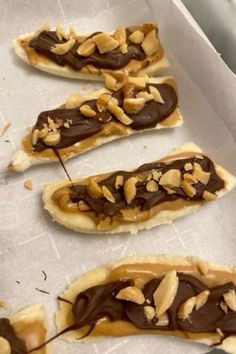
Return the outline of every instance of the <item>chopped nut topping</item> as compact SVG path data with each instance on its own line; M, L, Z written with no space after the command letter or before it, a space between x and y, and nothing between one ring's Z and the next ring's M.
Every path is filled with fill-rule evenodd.
M151 321L155 316L155 309L151 306L145 306L144 309L144 314L148 321Z
M107 93L103 93L105 94L100 95L96 101L96 105L98 110L100 113L104 111L105 110L106 110L107 105L111 98L111 94Z
M113 203L115 203L115 199L111 192L110 191L104 184L102 187L103 196L110 202Z
M125 28L121 27L120 27L118 28L117 28L113 36L115 40L117 40L120 46L121 46L126 43L126 32Z
M211 201L216 199L217 197L216 195L207 191L204 191L203 194L203 199L207 201Z
M37 144L39 136L39 129L34 129L32 135L32 144L33 146Z
M126 82L122 88L123 94L124 94L124 98L132 98L134 97L135 85L131 83L127 82Z
M107 73L103 73L104 78L105 82L105 87L110 90L116 90L117 88L117 80L111 75Z
M204 290L206 291L203 291L196 296L196 300L195 305L196 310L200 309L203 305L204 306L208 299L210 293L209 290Z
M140 98L144 98L145 102L149 102L149 101L154 99L153 95L149 93L146 91L141 91L137 93L136 96L136 97Z
M85 211L89 211L90 209L90 207L82 200L80 200L78 204L79 210L85 212Z
M94 42L95 42L100 53L101 54L108 52L113 50L119 46L119 41L115 39L111 36L105 33L101 33L96 35L93 37Z
M209 181L211 173L210 172L206 172L202 170L201 165L195 162L194 161L194 165L193 174L196 179L202 183L206 185Z
M125 181L124 186L124 193L127 204L130 204L135 197L136 193L136 184L138 181L136 177L131 177Z
M69 36L73 38L77 38L77 34L74 28L70 27L69 30Z
M184 166L185 171L189 171L193 169L193 165L190 163L186 163Z
M157 88L153 86L149 86L150 93L151 93L155 101L159 103L164 104L165 102L161 96L161 95Z
M42 128L41 130L39 130L38 134L38 138L43 139L47 136L48 132L48 128L46 127Z
M232 311L236 311L236 297L235 290L230 290L225 294L223 296L225 301L228 306Z
M142 77L128 77L128 82L129 82L135 85L136 87L141 89L146 87L147 79L148 78Z
M157 191L159 187L158 188L158 183L153 180L150 180L146 185L146 190L149 192L155 192Z
M143 108L145 104L145 100L142 98L125 98L123 102L123 105L126 112L131 114L135 114L141 111Z
M179 170L175 169L170 169L161 176L159 183L160 185L170 187L179 187L181 183L181 173Z
M198 181L193 175L189 173L185 173L183 176L184 180L190 184L194 184L198 183Z
M180 305L178 313L178 318L184 320L188 319L190 314L191 314L195 306L196 302L196 297L192 297L188 299Z
M124 177L122 175L118 175L117 177L116 175L115 184L115 188L117 189L122 186L123 186L124 182Z
M123 110L123 109L118 106L110 101L109 100L107 107L107 108L122 124L127 125L129 125L134 121L128 117Z
M81 94L77 93L75 93L71 95L67 98L67 100L65 104L65 108L68 109L76 108L80 106L84 100L84 98Z
M87 186L87 191L90 196L94 198L98 198L102 197L103 194L101 186L98 184L94 178L90 178Z
M159 41L156 35L156 29L154 29L148 33L145 37L141 45L144 51L147 56L151 56L155 53L156 53L159 47Z
M169 320L168 315L166 312L162 314L158 319L157 323L154 325L159 326L167 326L169 324Z
M72 47L73 47L76 41L74 40L76 39L70 39L66 42L61 44L55 44L55 45L51 50L54 54L61 55L65 54L70 51Z
M133 43L138 44L142 43L142 42L144 38L144 33L139 30L134 31L129 37L128 36L129 41Z
M207 274L209 270L209 265L207 261L199 260L197 264L197 268L201 275L207 275Z
M38 36L41 32L46 31L50 31L50 27L48 23L44 23L46 24L43 24L43 26L39 28L39 29L34 32L33 37L34 38Z
M126 54L128 51L128 47L126 43L122 44L119 48L122 54Z
M56 30L56 34L59 40L62 40L63 38L67 38L67 37L64 32L61 26L59 25L57 25Z
M49 146L54 146L58 144L60 142L61 136L59 131L51 131L53 132L49 132L48 134L43 140L44 143Z
M33 180L29 179L25 181L24 182L24 187L29 190L32 190L33 184L32 185L32 181Z
M142 305L145 301L145 300L144 296L142 292L139 288L132 286L131 286L120 290L118 294L116 296L117 299L129 301Z
M201 159L205 159L204 158L202 155L198 154L196 156L195 154L195 158Z
M176 271L170 271L162 280L157 288L153 294L154 303L156 307L156 314L158 318L166 312L173 302L177 292L178 288L179 280L177 276Z
M181 187L188 197L193 197L196 193L196 189L188 182L184 180L184 181L181 182Z
M152 177L155 181L159 181L162 175L162 172L160 171L154 170L152 173Z
M80 108L80 112L86 117L91 118L97 115L96 114L96 113L89 105L85 104L86 105L82 105Z
M164 188L169 196L170 195L177 193L176 192L176 191L166 186L164 186Z
M223 301L221 301L220 304L221 309L226 313L228 312L228 308L227 304Z
M77 53L81 56L87 57L93 54L96 49L96 45L93 39L91 38L90 38L86 40L81 44L80 44L77 50Z

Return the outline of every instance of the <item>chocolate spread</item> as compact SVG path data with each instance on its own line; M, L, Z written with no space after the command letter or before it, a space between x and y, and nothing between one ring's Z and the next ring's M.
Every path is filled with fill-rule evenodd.
M208 157L204 156L203 158L193 157L182 159L178 159L169 163L157 162L146 164L132 172L118 171L114 173L104 180L100 181L99 185L107 187L115 198L115 203L111 203L105 197L97 198L93 198L88 194L86 185L80 185L75 183L69 187L71 202L76 203L82 200L85 202L96 215L107 216L121 215L119 210L126 208L132 208L139 207L141 211L149 210L156 205L168 201L174 201L178 199L182 199L196 201L202 200L204 190L214 194L215 192L224 188L224 182L217 174L213 162ZM186 172L183 166L187 163L195 164L193 163L196 162L201 166L203 171L211 173L208 183L205 185L200 182L193 185L196 190L196 194L191 198L187 196L182 188L178 187L171 188L176 192L173 194L168 194L166 190L160 185L158 190L154 192L148 192L145 187L146 181L136 183L136 193L135 197L131 203L127 205L122 188L116 189L115 186L115 180L117 176L123 176L124 181L133 176L144 174L147 176L153 169L164 173L171 169L179 169L182 175Z
M220 308L220 301L223 300L223 295L230 290L236 290L236 287L231 281L223 285L210 288L194 277L183 273L177 273L179 280L178 290L173 302L167 312L169 319L169 324L165 326L157 326L158 319L155 316L152 320L148 321L144 314L144 306L151 306L155 307L153 297L154 292L162 279L155 278L147 282L142 290L145 298L144 304L139 305L130 301L120 300L116 299L117 292L130 284L129 280L123 281L119 281L92 287L78 294L72 308L75 323L82 326L90 325L99 319L105 317L112 321L117 321L121 319L124 321L131 322L135 327L145 330L147 329L176 330L199 333L216 332L217 328L221 329L225 337L236 334L236 313L230 310L226 313ZM194 309L187 319L183 320L178 317L178 310L180 305L189 298L197 295L205 290L209 290L210 294L205 304L198 310Z
M2 337L6 339L9 343L11 350L11 354L25 354L27 353L26 344L22 340L17 337L15 331L13 327L10 323L9 319L5 318L0 318L0 337Z
M127 39L127 53L122 53L118 48L103 54L100 54L97 48L94 53L87 57L82 56L77 53L78 48L80 43L77 40L74 45L68 52L63 55L57 55L50 50L57 44L62 44L68 41L64 38L60 40L57 36L55 31L42 31L39 35L32 39L29 43L29 47L33 48L39 53L49 58L56 63L61 66L67 65L71 67L76 70L81 70L84 66L89 65L93 65L97 68L104 69L109 69L116 70L122 68L130 62L130 60L135 59L140 61L145 59L146 56L140 44L136 44L132 43ZM88 37L89 38L101 32L97 32ZM126 32L129 35L128 29Z
M42 112L38 117L36 124L34 128L39 130L43 128L43 124L47 124L49 116L52 120L61 119L64 124L67 120L71 121L69 129L62 125L59 129L61 137L60 141L56 146L57 149L69 147L76 143L94 135L102 130L105 125L113 121L118 122L114 115L107 110L102 112L103 113L98 112L96 105L96 100L91 100L84 102L84 103L90 106L97 114L91 118L84 117L78 108L68 109L61 108ZM146 103L143 109L138 114L129 114L129 116L134 122L128 126L134 130L148 129L156 126L160 122L167 118L176 108L178 103L178 99L175 91L173 87L165 83L163 84L150 84L158 89L165 103L161 104L153 100ZM122 106L124 97L122 88L119 90L112 94L119 101L119 105ZM37 151L42 151L49 148L40 138L34 148ZM141 90L149 92L149 84L147 84L146 88Z

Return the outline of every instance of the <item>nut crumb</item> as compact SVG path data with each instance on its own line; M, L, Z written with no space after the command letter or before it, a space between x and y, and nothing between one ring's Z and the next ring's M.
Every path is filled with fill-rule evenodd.
M32 190L33 186L32 181L33 180L29 179L25 181L24 182L24 187L29 190Z
M129 301L136 303L140 305L144 303L145 301L144 295L140 289L135 287L136 286L130 286L120 290L116 297L118 299Z

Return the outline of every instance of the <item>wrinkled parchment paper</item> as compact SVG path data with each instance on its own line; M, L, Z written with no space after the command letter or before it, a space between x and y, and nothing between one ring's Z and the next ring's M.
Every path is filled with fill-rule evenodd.
M56 296L74 279L91 268L126 255L135 253L144 254L163 253L198 256L225 264L236 264L236 251L235 234L236 190L219 200L204 207L196 214L177 221L173 224L141 232L135 236L126 235L94 236L74 233L52 222L48 214L42 210L41 195L42 185L66 177L59 164L37 166L22 174L9 174L5 172L5 167L13 153L19 145L19 139L25 134L27 127L33 124L38 114L43 110L52 108L62 103L69 94L78 91L86 93L95 89L100 84L88 83L51 76L32 68L17 58L12 49L12 39L23 33L32 31L47 21L53 26L59 23L72 26L79 31L111 30L120 25L134 24L146 21L157 21L160 26L160 34L171 63L170 73L176 77L179 91L181 108L185 121L182 128L138 135L103 146L67 162L67 167L72 176L82 176L115 169L127 169L164 156L173 148L191 140L198 144L217 161L236 174L236 142L235 96L236 88L235 78L189 15L180 1L162 0L135 1L107 0L52 0L10 1L0 0L0 128L10 121L13 125L0 140L0 298L7 302L9 313L34 303L42 303L46 309L51 335L55 332L53 314L57 307ZM168 337L148 335L107 340L88 345L74 345L58 340L53 343L54 353L78 354L141 353L204 353L207 347ZM27 178L33 181L33 191L26 190L22 185ZM42 293L34 288L45 290L51 294Z

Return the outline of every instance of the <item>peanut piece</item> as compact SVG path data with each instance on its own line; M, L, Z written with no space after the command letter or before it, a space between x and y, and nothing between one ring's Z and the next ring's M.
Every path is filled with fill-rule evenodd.
M124 193L127 204L130 204L135 197L136 193L136 184L138 181L136 177L131 177L125 181L124 186Z
M144 33L139 30L134 31L129 37L128 36L129 41L133 43L138 44L142 43L142 42L144 38Z
M122 186L123 186L124 182L124 177L122 175L118 175L117 177L116 175L115 184L115 188L117 189Z
M122 108L121 108L115 104L113 102L109 101L107 107L107 108L122 124L127 125L129 125L134 121L128 117L124 112Z
M61 44L55 44L55 45L51 50L54 54L61 55L65 54L70 51L72 47L73 47L75 43L75 39L70 39L66 42Z
M118 299L129 301L136 303L140 305L144 303L146 301L142 292L139 288L132 286L131 286L120 290L116 297Z
M32 181L33 180L29 179L25 181L24 182L24 187L29 190L32 190L33 184L32 185Z
M106 110L107 105L111 98L111 94L107 93L103 93L105 94L100 95L97 100L96 103L97 108L100 113L104 111L105 110Z
M89 211L90 209L90 207L82 200L80 200L78 204L79 210L85 212L85 211Z
M149 102L149 101L154 99L153 95L149 93L146 91L141 91L137 93L136 96L136 97L140 98L144 98L145 102Z
M165 102L162 97L160 93L157 88L153 86L149 86L150 93L151 93L155 101L159 103L164 104Z
M103 196L110 202L113 203L115 203L115 199L111 192L110 191L104 184L102 187Z
M159 47L159 41L156 34L156 29L154 29L148 33L145 37L141 45L144 51L147 56L151 56L155 53L156 53Z
M179 170L175 169L170 169L161 176L159 183L160 185L170 187L179 187L181 183L181 173Z
M196 194L196 190L191 184L184 180L184 181L181 182L181 187L188 197L192 197Z
M204 290L206 291L203 291L196 296L195 306L196 310L200 309L203 305L204 306L208 299L210 293L209 290Z
M188 319L194 308L196 303L196 297L192 297L188 299L180 305L178 313L178 318L184 320Z
M169 324L169 320L168 315L166 312L162 314L158 319L157 323L154 325L159 326L167 326Z
M0 337L0 344L1 354L11 354L12 350L11 352L11 347L8 341L8 339L7 341L4 337Z
M90 39L86 40L81 44L79 46L77 50L77 53L81 56L87 57L93 54L96 49L96 44L95 44L93 39L92 38L88 38Z
M113 36L115 40L117 40L120 46L121 46L126 43L126 32L125 28L121 27L120 27L118 28L117 28Z
M32 135L32 144L33 146L37 144L39 136L39 129L34 129Z
M95 42L100 53L101 54L111 51L115 49L119 46L119 41L115 39L111 36L105 33L101 33L96 35L93 37L94 42Z
M52 131L54 132L49 132L48 134L43 140L44 143L49 146L53 146L57 145L60 141L61 138L60 133L59 131Z
M102 197L103 194L101 186L98 184L94 178L90 178L87 186L87 191L90 196L94 198L98 198Z
M217 197L216 195L207 191L204 191L203 194L203 199L207 201L211 201L216 199Z
M235 290L230 290L225 294L223 296L225 301L227 305L232 311L236 311L236 297Z
M117 89L117 80L111 75L107 73L103 73L104 78L105 82L105 87L110 90L114 90L113 91Z
M158 182L157 184L154 180L150 180L146 185L146 190L149 192L155 192L157 191L159 187L158 186Z
M91 118L97 115L96 114L96 113L89 105L85 104L86 105L82 105L80 108L80 112L86 117Z
M193 165L190 163L186 163L184 166L185 171L189 171L193 169Z
M67 98L67 100L65 104L65 108L68 109L76 108L80 106L84 100L84 98L81 94L77 93L75 93L71 95Z
M145 306L144 309L144 314L148 321L151 321L155 316L155 309L151 306Z
M156 314L158 318L166 312L173 302L177 292L178 288L179 280L177 276L176 271L170 271L161 281L159 285L153 294L154 303L156 307Z
M145 100L142 98L125 98L123 102L124 109L127 113L134 114L135 114L141 111L143 108L145 104Z
M128 77L128 82L134 84L135 86L136 87L141 89L146 87L147 79L148 78L142 77Z

